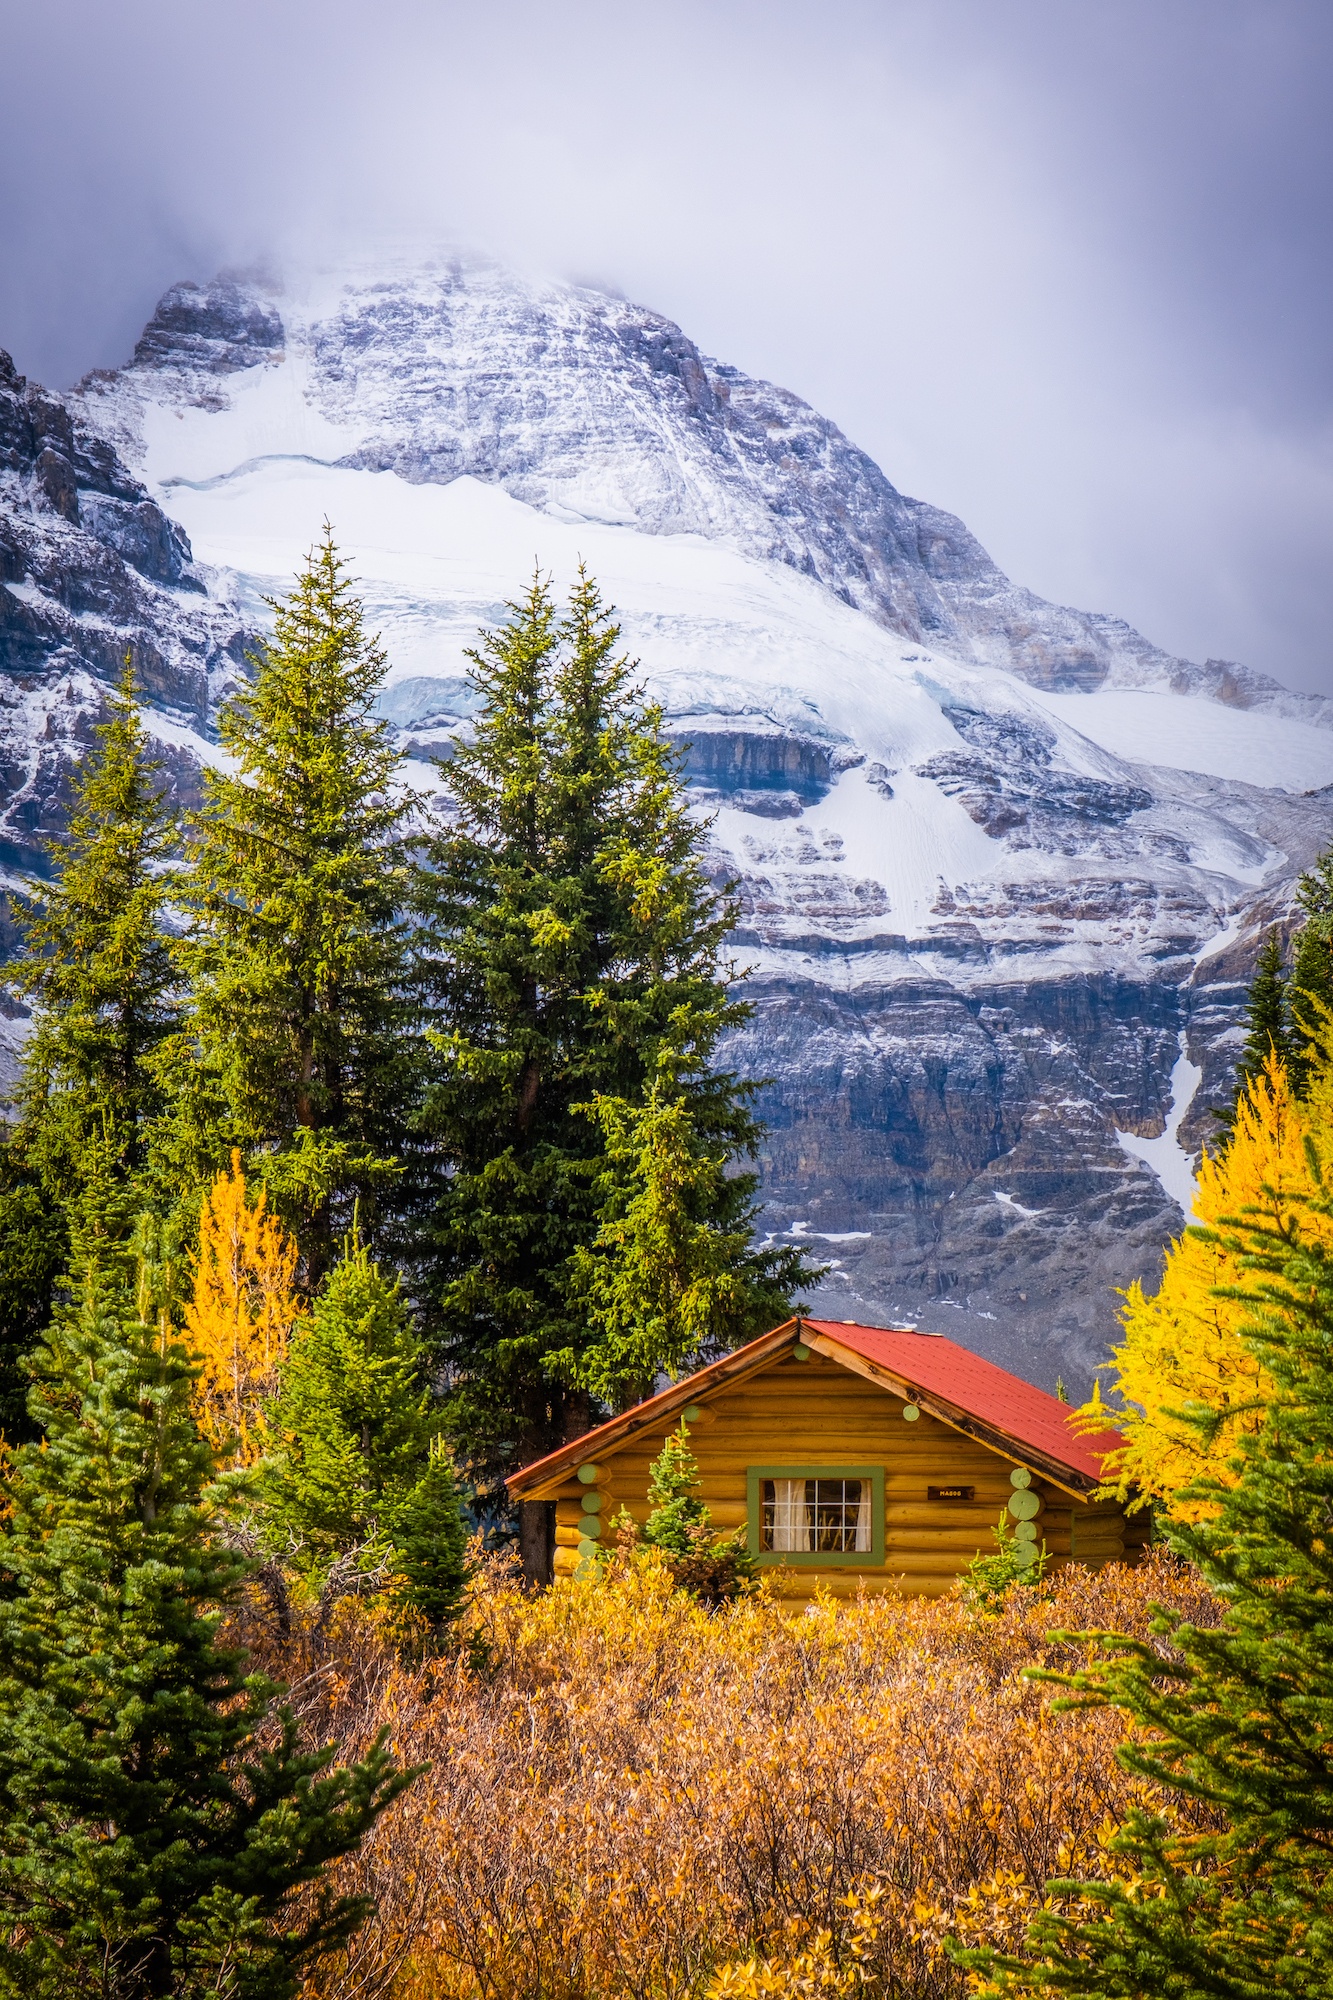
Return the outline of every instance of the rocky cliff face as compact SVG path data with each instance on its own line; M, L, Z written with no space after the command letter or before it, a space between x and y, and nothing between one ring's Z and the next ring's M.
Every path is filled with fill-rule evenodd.
M132 633L161 729L183 761L207 753L208 719L255 623L327 515L352 560L395 666L384 704L421 784L473 707L461 651L541 561L566 582L582 558L614 600L712 827L717 872L739 882L738 958L751 967L756 1014L730 1055L766 1085L764 1173L770 1223L828 1260L827 1309L938 1326L1038 1380L1082 1387L1114 1328L1114 1287L1153 1269L1187 1192L1187 1148L1203 1142L1234 1059L1239 1005L1261 922L1284 916L1295 876L1329 836L1333 743L1328 706L1229 664L1173 660L1118 621L1048 605L1005 579L959 521L897 492L874 464L798 398L703 356L676 326L623 300L448 262L431 269L173 289L160 304L131 362L60 400L3 378L0 600L14 857L60 815L60 775Z
M179 782L190 784L217 699L243 667L244 630L232 604L209 594L206 574L194 565L187 535L160 508L106 440L87 428L67 402L24 380L0 350L0 862L12 869L44 872L44 842L62 825L69 773L103 707L105 687L119 677L128 651L162 733L164 756Z

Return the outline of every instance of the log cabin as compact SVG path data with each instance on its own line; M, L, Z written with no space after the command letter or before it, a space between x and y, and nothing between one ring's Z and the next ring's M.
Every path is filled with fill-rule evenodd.
M777 1569L779 1595L796 1603L823 1588L843 1597L865 1590L940 1596L976 1555L994 1553L993 1529L1003 1511L1020 1550L1045 1548L1052 1567L1138 1560L1149 1536L1147 1516L1098 1495L1104 1455L1124 1441L1114 1430L1080 1438L1065 1404L940 1335L801 1317L777 1328L514 1474L507 1483L513 1499L555 1503L555 1575L570 1575L593 1554L622 1506L641 1523L646 1519L650 1466L683 1418L700 1470L700 1492L719 1531L743 1527L760 1565Z

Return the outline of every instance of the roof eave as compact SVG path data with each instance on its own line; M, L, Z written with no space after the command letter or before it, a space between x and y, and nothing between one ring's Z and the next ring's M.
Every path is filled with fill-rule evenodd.
M595 1460L599 1452L615 1450L634 1437L670 1421L687 1405L769 1363L788 1343L797 1329L806 1344L840 1365L921 1408L959 1432L1037 1473L1073 1498L1086 1501L1103 1483L1100 1475L1091 1474L981 1418L812 1326L804 1316L795 1316L769 1332L513 1474L505 1482L513 1500L551 1500L580 1465Z
M653 1429L709 1392L764 1365L787 1345L798 1322L794 1317L696 1373L511 1475L504 1483L514 1500L543 1500L553 1498L579 1465L595 1460L598 1452L617 1448L642 1431Z

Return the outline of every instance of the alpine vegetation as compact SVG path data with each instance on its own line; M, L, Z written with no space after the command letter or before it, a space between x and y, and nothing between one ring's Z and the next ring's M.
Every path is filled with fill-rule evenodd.
M301 1893L351 1848L410 1781L379 1738L351 1767L335 1767L333 1748L305 1748L277 1687L219 1635L219 1624L240 1600L248 1568L224 1534L234 1492L214 1479L213 1455L192 1418L193 1359L173 1328L150 1266L122 1255L112 1235L85 1214L61 1307L33 1357L32 1418L43 1436L17 1450L6 1483L7 1516L0 1561L0 1991L29 1998L99 1994L117 2000L218 1992L287 2000L304 1968L338 1946L367 1914L356 1897Z
M755 1087L716 1065L720 1038L749 1015L724 956L735 908L711 883L703 861L704 828L688 808L659 710L644 701L593 579L581 573L562 611L541 576L470 658L480 703L472 735L441 769L446 823L427 837L417 884L426 1033L433 1055L421 1123L441 1168L433 1210L422 1233L422 1274L450 1383L450 1427L480 1473L514 1466L589 1428L593 1412L638 1400L662 1370L678 1373L698 1354L721 1350L783 1318L793 1291L810 1275L796 1250L752 1247L757 1176L733 1165L756 1151Z

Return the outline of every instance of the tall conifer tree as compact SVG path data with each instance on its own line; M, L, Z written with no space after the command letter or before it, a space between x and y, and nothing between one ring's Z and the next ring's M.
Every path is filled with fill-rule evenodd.
M1333 1013L1333 956L1330 919L1310 916L1298 934L1291 981L1290 1006L1289 1066L1297 1096L1306 1096L1318 1043L1328 1030Z
M1290 1018L1290 1046L1289 1069L1297 1096L1305 1097L1320 1042L1333 1024L1333 848L1321 855L1314 868L1302 876L1297 894L1305 919L1297 938L1288 999Z
M1247 998L1245 1043L1236 1066L1236 1079L1231 1102L1225 1112L1215 1114L1229 1131L1234 1125L1239 1100L1255 1080L1263 1075L1271 1057L1275 1057L1290 1072L1297 1051L1289 1004L1289 984L1284 966L1281 939L1275 927L1266 930Z
M541 577L470 658L481 703L473 736L441 771L453 818L433 844L423 893L434 958L438 1072L427 1116L451 1171L436 1217L435 1268L455 1431L479 1467L502 1468L583 1431L609 1373L588 1358L597 1339L573 1275L575 1254L593 1243L609 1200L604 1126L592 1112L597 1097L641 1104L669 1044L674 1067L672 1099L694 1146L733 1160L755 1149L752 1087L711 1065L722 1035L749 1015L720 959L735 909L711 887L701 856L706 829L689 814L659 711L645 703L593 581L581 573L562 617ZM724 1342L751 1331L805 1274L799 1256L748 1252L738 1256L735 1297L715 1330ZM708 1195L695 1179L696 1223L734 1226L745 1202L719 1180ZM638 1380L683 1357L680 1344L633 1357ZM541 1524L524 1519L525 1559L533 1575L542 1573Z
M332 1754L300 1751L294 1723L275 1714L276 1686L249 1672L245 1654L218 1642L218 1620L237 1599L245 1568L217 1537L223 1495L208 1487L213 1459L190 1420L191 1363L153 1307L153 1272L140 1271L138 1288L90 1212L71 1307L40 1348L34 1402L46 1439L19 1451L8 1487L9 1517L0 1544L0 1993L31 2000L151 2000L173 1994L242 1993L254 2000L289 2000L303 1967L339 1943L367 1914L363 1901L324 1896L302 1913L291 1899L356 1842L407 1781L379 1744L351 1770L329 1770Z
M0 1426L8 1437L26 1434L26 1384L17 1357L32 1346L50 1318L53 1285L69 1254L69 1213L94 1175L129 1177L143 1166L149 1133L164 1104L155 1059L178 1019L175 970L163 919L172 884L165 865L179 836L139 714L133 668L127 656L124 675L75 780L73 807L64 837L49 844L54 879L16 907L25 952L12 977L34 1004L33 1026L22 1059L15 1126L0 1164Z
M357 1197L367 1218L395 1206L393 1160L410 1117L413 1065L404 909L409 879L403 836L416 802L399 785L401 758L373 707L387 667L327 528L289 598L273 603L275 635L255 659L256 681L224 708L219 729L234 768L205 774L205 803L196 818L188 896L195 923L183 955L194 988L193 1014L177 1067L180 1090L171 1171L208 1180L224 1166L232 1145L260 1160L266 1180L296 1225L312 1280L325 1270Z

